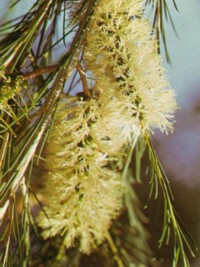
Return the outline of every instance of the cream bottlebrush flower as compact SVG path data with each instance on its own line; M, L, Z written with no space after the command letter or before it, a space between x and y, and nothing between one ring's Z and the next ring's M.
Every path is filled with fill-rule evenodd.
M96 100L91 100L87 102L76 101L64 102L59 105L54 124L46 149L46 159L45 164L46 172L43 177L44 185L42 191L42 195L44 208L48 217L42 212L38 215L38 223L43 229L43 236L46 238L58 235L63 235L65 247L72 247L78 239L80 245L79 250L85 253L88 253L99 244L103 242L113 219L118 215L122 205L122 199L123 187L120 178L120 174L115 170L109 168L109 158L107 154L101 152L98 147L93 141L90 131L90 125L96 122L98 111L98 106Z
M87 68L93 76L98 86L103 94L107 95L109 90L114 96L117 92L119 101L123 104L123 102L132 105L132 111L129 115L127 111L127 116L134 116L138 119L136 125L140 125L142 131L158 128L162 131L167 131L172 129L173 117L174 112L177 107L175 99L175 94L168 82L162 64L161 58L157 53L157 47L156 42L151 35L152 29L149 22L142 17L142 0L135 0L131 1L127 0L123 1L119 0L101 0L95 7L94 12L89 25L86 37L86 46L84 56L84 61Z
M124 156L124 151L121 149L128 144L132 143L133 139L139 136L140 131L139 130L140 126L136 117L134 116L130 116L133 108L130 102L125 101L117 92L109 92L112 90L108 90L99 97L99 108L98 110L99 114L99 118L96 123L91 126L92 136L94 141L103 152L116 157L120 163L121 159L119 158Z

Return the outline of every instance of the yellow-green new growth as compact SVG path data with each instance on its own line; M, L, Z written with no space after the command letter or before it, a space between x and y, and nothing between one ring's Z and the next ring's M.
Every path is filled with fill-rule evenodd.
M120 174L116 171L108 167L109 161L107 154L103 153L93 141L91 133L90 124L94 123L98 116L97 101L92 100L88 102L65 100L63 103L59 104L53 128L46 149L46 171L43 178L44 186L42 193L44 208L48 217L42 212L40 214L38 218L38 223L43 229L43 235L45 239L56 235L63 235L64 243L67 248L75 245L75 241L79 240L80 252L88 253L105 239L108 230L113 219L118 215L121 208L123 188L120 179Z
M14 98L15 95L19 95L20 91L21 93L22 88L26 89L27 87L28 86L26 81L22 75L19 75L13 78L9 77L11 76L6 76L2 71L0 74L0 111L5 109L9 109L9 106L8 101L13 98Z

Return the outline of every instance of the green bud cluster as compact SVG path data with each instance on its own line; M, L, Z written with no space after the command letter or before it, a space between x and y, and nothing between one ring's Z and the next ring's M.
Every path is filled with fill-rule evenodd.
M9 76L5 77L7 76L1 77L3 78L0 82L0 103L3 104L7 104L8 100L14 97L15 95L20 93L22 89L27 89L28 87L28 82L24 78L22 75L15 76L17 77L12 78Z

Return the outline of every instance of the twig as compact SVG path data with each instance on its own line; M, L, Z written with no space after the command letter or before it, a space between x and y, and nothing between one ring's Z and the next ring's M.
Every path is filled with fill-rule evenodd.
M91 97L91 93L90 93L86 78L85 73L83 70L82 66L81 66L80 62L78 62L77 67L77 71L78 71L82 82L83 88L83 92L86 97Z
M58 65L49 65L51 66L44 67L40 69L35 70L31 72L24 73L23 76L23 77L27 79L31 79L45 73L48 73L56 71L58 67Z

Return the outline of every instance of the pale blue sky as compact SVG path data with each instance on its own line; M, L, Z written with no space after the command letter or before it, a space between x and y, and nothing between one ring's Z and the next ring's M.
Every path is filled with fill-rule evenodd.
M180 12L176 12L172 7L171 11L174 21L178 35L178 37L174 34L170 26L166 24L167 28L167 36L168 46L170 54L172 61L172 66L165 65L168 71L168 75L172 85L177 93L177 99L182 108L190 108L193 100L197 93L200 97L200 79L200 18L199 14L200 8L200 0L176 0ZM169 4L172 3L172 0L168 0Z

